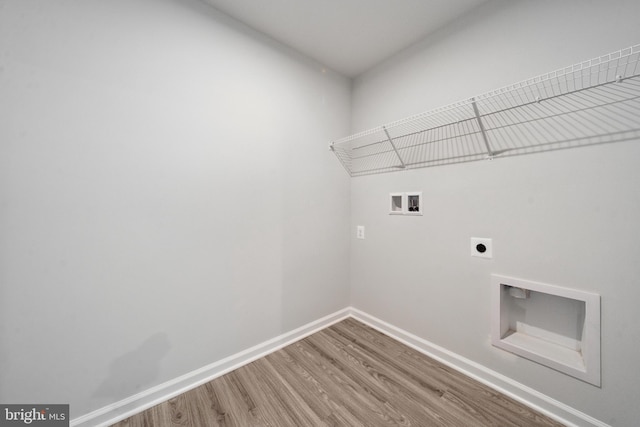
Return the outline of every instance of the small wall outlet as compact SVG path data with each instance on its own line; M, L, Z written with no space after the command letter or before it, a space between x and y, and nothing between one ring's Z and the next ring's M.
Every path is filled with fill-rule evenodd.
M492 259L492 238L480 238L472 237L470 247L471 252L471 256Z
M357 226L357 230L356 235L357 239L365 239L365 227L363 226Z

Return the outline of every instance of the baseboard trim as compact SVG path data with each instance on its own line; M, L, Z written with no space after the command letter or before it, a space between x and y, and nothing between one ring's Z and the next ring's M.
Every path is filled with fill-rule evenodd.
M349 311L352 317L361 322L458 371L528 406L570 427L611 427L611 426L556 400L477 363L397 327L357 309L350 307Z
M468 376L570 427L612 427L567 405L468 359L353 307L348 307L245 350L201 368L74 419L70 423L70 427L108 426L190 390L304 338L335 323L351 317Z
M143 391L137 394L74 419L69 422L71 427L102 427L111 425L201 385L278 350L303 338L349 317L351 313L350 308L346 308L271 339L245 350L166 382Z

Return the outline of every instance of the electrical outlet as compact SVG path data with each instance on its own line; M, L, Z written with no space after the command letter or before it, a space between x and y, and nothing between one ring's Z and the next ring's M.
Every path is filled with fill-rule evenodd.
M471 256L492 259L492 238L478 238L472 237L470 247L471 252Z
M365 239L365 227L363 226L357 226L357 230L356 237L359 239Z

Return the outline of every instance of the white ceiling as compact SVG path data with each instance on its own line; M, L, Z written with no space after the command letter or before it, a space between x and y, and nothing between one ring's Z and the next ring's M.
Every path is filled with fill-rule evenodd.
M205 0L215 8L274 39L311 57L328 67L350 77L354 77L433 32L487 0Z

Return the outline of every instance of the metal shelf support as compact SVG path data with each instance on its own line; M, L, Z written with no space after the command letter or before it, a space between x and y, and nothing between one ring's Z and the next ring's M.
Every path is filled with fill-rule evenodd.
M406 166L391 137L388 131L385 126L382 126L383 130L388 140L399 160L401 165L400 168L406 168Z
M490 159L494 157L495 153L491 150L487 136L487 133L483 124L477 105L478 104L473 97L471 102L478 125L480 129L481 134L484 144L486 148L488 158Z

